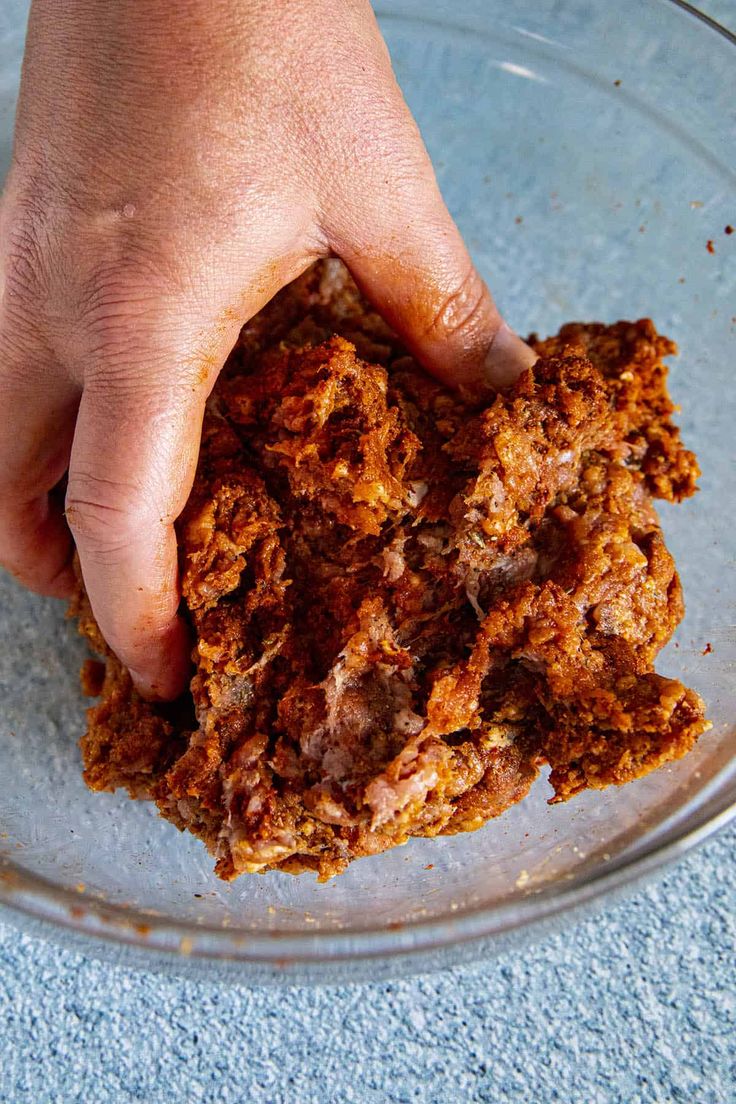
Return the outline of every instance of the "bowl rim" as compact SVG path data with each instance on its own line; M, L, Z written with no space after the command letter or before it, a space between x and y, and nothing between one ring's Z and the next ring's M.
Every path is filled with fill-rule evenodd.
M736 798L723 793L723 783L736 782L736 759L730 760L704 788L716 793L684 825L676 824L661 838L563 885L532 892L496 906L476 905L437 919L419 919L396 925L361 929L319 929L312 931L250 930L166 920L59 887L0 858L0 918L26 917L37 923L45 934L55 931L89 938L97 945L128 945L144 952L152 959L158 956L228 961L242 968L268 965L286 973L292 966L323 966L420 955L444 949L448 966L470 944L497 938L511 930L534 929L560 915L580 911L606 896L611 896L657 873L701 845L736 819Z
M252 930L229 928L163 919L55 885L0 855L0 919L12 922L27 919L37 924L43 934L59 938L65 933L107 948L125 945L141 951L150 966L156 956L226 961L242 969L264 965L282 970L296 963L318 968L333 964L421 955L432 950L445 950L448 964L460 956L461 948L493 939L512 929L532 929L557 916L578 910L652 875L696 848L736 819L736 760L732 759L707 783L699 809L658 836L602 868L582 874L562 886L549 887L496 905L473 905L441 918L408 920L405 924L349 930L327 928L310 931ZM736 48L736 34L686 0L666 0L670 5L702 23Z

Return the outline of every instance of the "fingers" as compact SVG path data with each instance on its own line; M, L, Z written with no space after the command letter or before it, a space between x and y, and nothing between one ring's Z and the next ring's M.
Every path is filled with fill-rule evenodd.
M503 388L513 382L521 372L536 361L535 353L505 323L484 282L474 267L448 213L436 210L412 221L410 236L398 254L394 243L397 236L391 236L377 255L355 253L343 256L361 289L427 370L450 386Z
M39 594L60 598L71 597L74 585L74 577L71 565L73 547L69 531L58 503L52 500L49 495L42 495L22 504L4 501L0 505L0 562L20 583Z
M0 363L3 369L0 383L0 563L23 584L38 593L58 597L70 596L74 583L71 567L72 542L59 497L50 493L66 471L71 444L78 396L76 389L57 374L53 365L35 357L29 365L12 363L7 341L0 338Z
M70 466L65 514L77 546L85 585L102 634L144 695L166 699L176 696L185 686L189 664L187 630L177 615L179 596L177 577L177 549L174 522L183 507L193 479L198 453L206 387L183 379L172 354L172 384L153 389L132 372L130 386L111 381L86 387L80 404Z
M237 306L205 319L192 303L161 303L152 295L142 316L106 319L107 337L98 345L85 377L71 453L65 514L76 543L84 582L102 635L132 676L139 691L146 697L171 699L184 689L190 666L188 632L177 613L179 602L177 542L174 525L186 502L195 475L206 399L219 371L236 340L242 321L257 311L285 281L281 266L271 266L270 280L250 281L251 291L238 297Z
M476 270L459 233L441 197L429 159L418 132L402 102L391 148L401 147L401 157L388 155L377 163L381 166L381 179L377 180L369 165L364 171L369 175L358 187L353 182L353 201L337 207L338 215L327 232L332 246L348 266L361 289L425 367L436 376L451 386L506 386L537 359L531 350L505 323L485 283Z

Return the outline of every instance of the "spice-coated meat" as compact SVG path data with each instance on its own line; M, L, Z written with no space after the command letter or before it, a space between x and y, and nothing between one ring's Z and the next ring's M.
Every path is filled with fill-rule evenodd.
M409 838L475 829L523 797L542 766L549 763L556 801L583 790L627 782L688 751L707 724L697 694L653 672L653 661L683 615L681 588L651 501L691 495L699 470L672 423L663 357L676 350L647 320L610 326L571 324L546 341L530 338L541 358L511 389L481 407L427 378L362 300L339 262L327 260L303 275L245 327L208 404L196 482L178 526L184 611L193 629L192 693L169 706L144 703L98 633L82 589L74 606L82 630L106 663L86 665L86 688L99 696L82 741L86 780L93 789L127 788L132 796L155 800L163 816L205 840L224 879L264 868L337 874L354 858L385 850Z

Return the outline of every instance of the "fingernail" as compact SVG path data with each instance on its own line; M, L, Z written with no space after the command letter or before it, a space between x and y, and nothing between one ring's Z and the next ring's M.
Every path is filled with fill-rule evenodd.
M485 379L491 386L502 388L512 384L524 370L534 364L538 357L522 339L504 322L497 332L488 351L484 366Z
M129 667L129 672L135 688L140 695L147 700L153 701L162 700L161 696L158 690L156 683L151 681L147 676Z

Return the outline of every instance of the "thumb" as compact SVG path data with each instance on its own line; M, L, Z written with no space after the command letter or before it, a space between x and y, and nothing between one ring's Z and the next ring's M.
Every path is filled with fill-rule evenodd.
M474 388L507 386L538 357L505 322L487 286L475 268L459 232L441 196L429 158L413 121L404 107L405 148L409 150L413 169L408 173L399 165L392 171L392 157L386 156L380 182L368 165L365 179L351 189L350 201L337 205L337 224L326 228L331 246L347 265L361 290L429 372L450 386Z
M404 238L399 253L393 244L399 237L397 229L386 226L385 213L382 217L382 242L373 242L370 253L347 242L338 250L362 291L427 370L450 386L504 388L538 358L503 319L485 283L476 270L457 229L440 197L429 188L420 211L414 199L407 209L413 211L410 227L406 227L406 215L395 214Z

